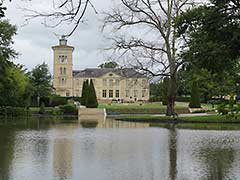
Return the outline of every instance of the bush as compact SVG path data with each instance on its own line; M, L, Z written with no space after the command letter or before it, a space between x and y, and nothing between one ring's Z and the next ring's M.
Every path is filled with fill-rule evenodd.
M43 102L44 103L45 107L49 107L50 105L50 97L41 97L40 100L40 106Z
M81 105L84 105L85 106L87 101L87 97L89 92L89 81L87 80L83 82L82 92L81 99Z
M29 114L29 110L27 108L19 107L3 106L4 107L0 107L0 116L28 116Z
M39 114L45 114L45 106L44 102L42 102L40 107Z
M89 108L97 108L98 106L98 104L95 90L94 85L92 79L90 80L90 84L88 88L88 92L86 100L86 107Z
M228 114L229 111L228 110L226 107L226 104L224 103L222 103L218 105L217 109L219 114L225 115Z
M192 84L191 98L190 100L189 107L192 108L201 108L200 99L200 95L199 91L198 84L195 80Z
M49 103L51 108L52 107L63 105L66 105L68 100L69 99L65 97L55 96L51 96L50 99L50 103Z
M75 105L71 105L70 104L66 105L63 105L59 107L62 113L68 115L77 115L78 114L78 110Z
M176 102L190 102L191 98L190 96L177 96L176 98Z
M162 97L160 96L150 96L149 101L152 102L161 102L162 101Z

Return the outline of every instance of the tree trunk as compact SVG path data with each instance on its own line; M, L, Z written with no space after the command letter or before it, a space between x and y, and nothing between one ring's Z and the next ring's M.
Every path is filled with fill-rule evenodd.
M166 114L167 116L171 116L175 117L176 113L175 112L175 103L177 90L176 79L176 73L173 73L175 74L171 76L169 82L168 94L167 103L167 107Z

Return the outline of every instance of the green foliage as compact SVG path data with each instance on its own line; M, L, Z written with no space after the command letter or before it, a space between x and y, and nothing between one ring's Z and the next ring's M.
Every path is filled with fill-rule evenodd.
M235 110L234 106L235 102L234 96L232 94L229 100L229 109L232 114L233 114L233 113Z
M45 106L44 102L42 102L40 107L39 114L45 114Z
M44 64L38 65L30 72L29 76L31 84L33 88L33 97L37 99L39 97L49 96L51 92L51 76L48 67L46 63L42 63Z
M90 84L88 88L88 92L86 100L86 107L89 108L96 108L98 107L97 96L96 98L96 93L92 79L90 80Z
M13 117L22 116L26 116L30 115L29 110L27 108L19 107L2 106L1 106L0 109L0 116L15 116Z
M75 105L69 104L60 106L59 107L63 114L68 115L77 115L78 114L78 110Z
M62 105L66 105L67 103L67 99L68 98L59 96L53 95L55 96L50 96L50 106L53 107Z
M81 105L84 105L85 107L87 98L89 92L88 91L89 81L87 80L83 82L82 92L81 101Z
M158 83L151 83L150 86L150 101L153 102L160 102L162 99L162 82Z
M118 63L114 61L110 61L112 60L108 61L98 66L98 67L103 68L117 68L118 67Z
M163 85L162 90L162 103L163 105L167 105L168 93L169 79L170 78L166 77L163 79L163 83L162 87Z
M14 107L21 106L19 107L26 106L27 104L26 100L27 92L27 88L29 83L29 79L28 78L25 74L23 70L21 70L21 67L17 67L17 66L12 65L8 67L6 72L5 73L4 77L0 83L0 106L16 106Z
M176 102L190 102L191 98L190 96L177 96L176 98Z
M229 111L228 110L226 107L226 104L224 103L222 103L218 105L217 109L219 114L224 115L228 114Z
M191 97L189 105L190 108L201 108L200 100L200 96L199 92L198 83L195 81L193 81L192 86Z
M184 13L176 19L176 25L180 36L188 37L185 46L188 48L183 49L182 55L184 59L196 66L202 68L206 69L212 73L221 73L224 71L229 71L233 70L236 66L237 60L240 54L239 50L240 42L239 20L240 16L239 11L239 5L235 4L233 0L217 1L211 0L212 4L199 6L195 8L191 9Z

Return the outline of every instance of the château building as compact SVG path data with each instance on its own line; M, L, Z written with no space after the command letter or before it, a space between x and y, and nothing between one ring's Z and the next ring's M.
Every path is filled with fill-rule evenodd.
M94 84L98 101L103 102L108 102L115 101L122 102L149 101L149 81L147 77L134 70L135 69L127 68L122 69L118 68L114 69L110 68L88 68L84 70L73 70L73 55L74 47L67 45L67 40L63 38L59 40L59 45L52 47L54 56L53 79L53 86L57 95L63 96L67 96L80 97L82 93L82 86L84 81L88 79L92 79Z

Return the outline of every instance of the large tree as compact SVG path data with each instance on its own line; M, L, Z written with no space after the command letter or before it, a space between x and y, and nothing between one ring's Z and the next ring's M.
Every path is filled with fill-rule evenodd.
M158 0L121 0L113 9L112 11L106 13L105 22L105 26L110 25L114 31L125 35L113 36L113 50L125 55L128 59L129 64L135 68L152 76L157 76L168 77L169 79L166 115L175 115L174 107L177 90L177 76L178 70L182 63L182 60L178 56L177 48L180 41L176 36L176 29L174 25L174 21L186 7L189 7L193 2L189 0L166 0L162 1Z
M240 33L239 28L240 24L239 20L240 16L240 5L239 1L233 0L210 0L210 4L197 7L189 10L176 18L176 24L178 31L178 36L184 37L185 41L182 54L183 58L193 66L197 67L199 69L203 68L206 69L212 73L222 73L223 71L232 72L236 72L236 67L239 62L240 52Z
M45 63L41 63L43 64L38 65L31 71L29 75L30 77L31 82L33 89L33 97L37 98L38 104L39 106L39 99L42 97L50 95L51 91L51 76L48 67L49 66Z
M237 78L239 70L240 44L240 33L239 28L240 24L239 20L240 16L240 5L239 1L231 0L210 0L209 4L202 5L188 10L177 17L175 23L178 30L178 35L184 38L185 42L182 50L181 55L185 62L186 71L185 71L188 77L197 76L201 93L205 101L209 99L213 96L217 96L221 97L229 94L236 93L236 86L239 82Z

